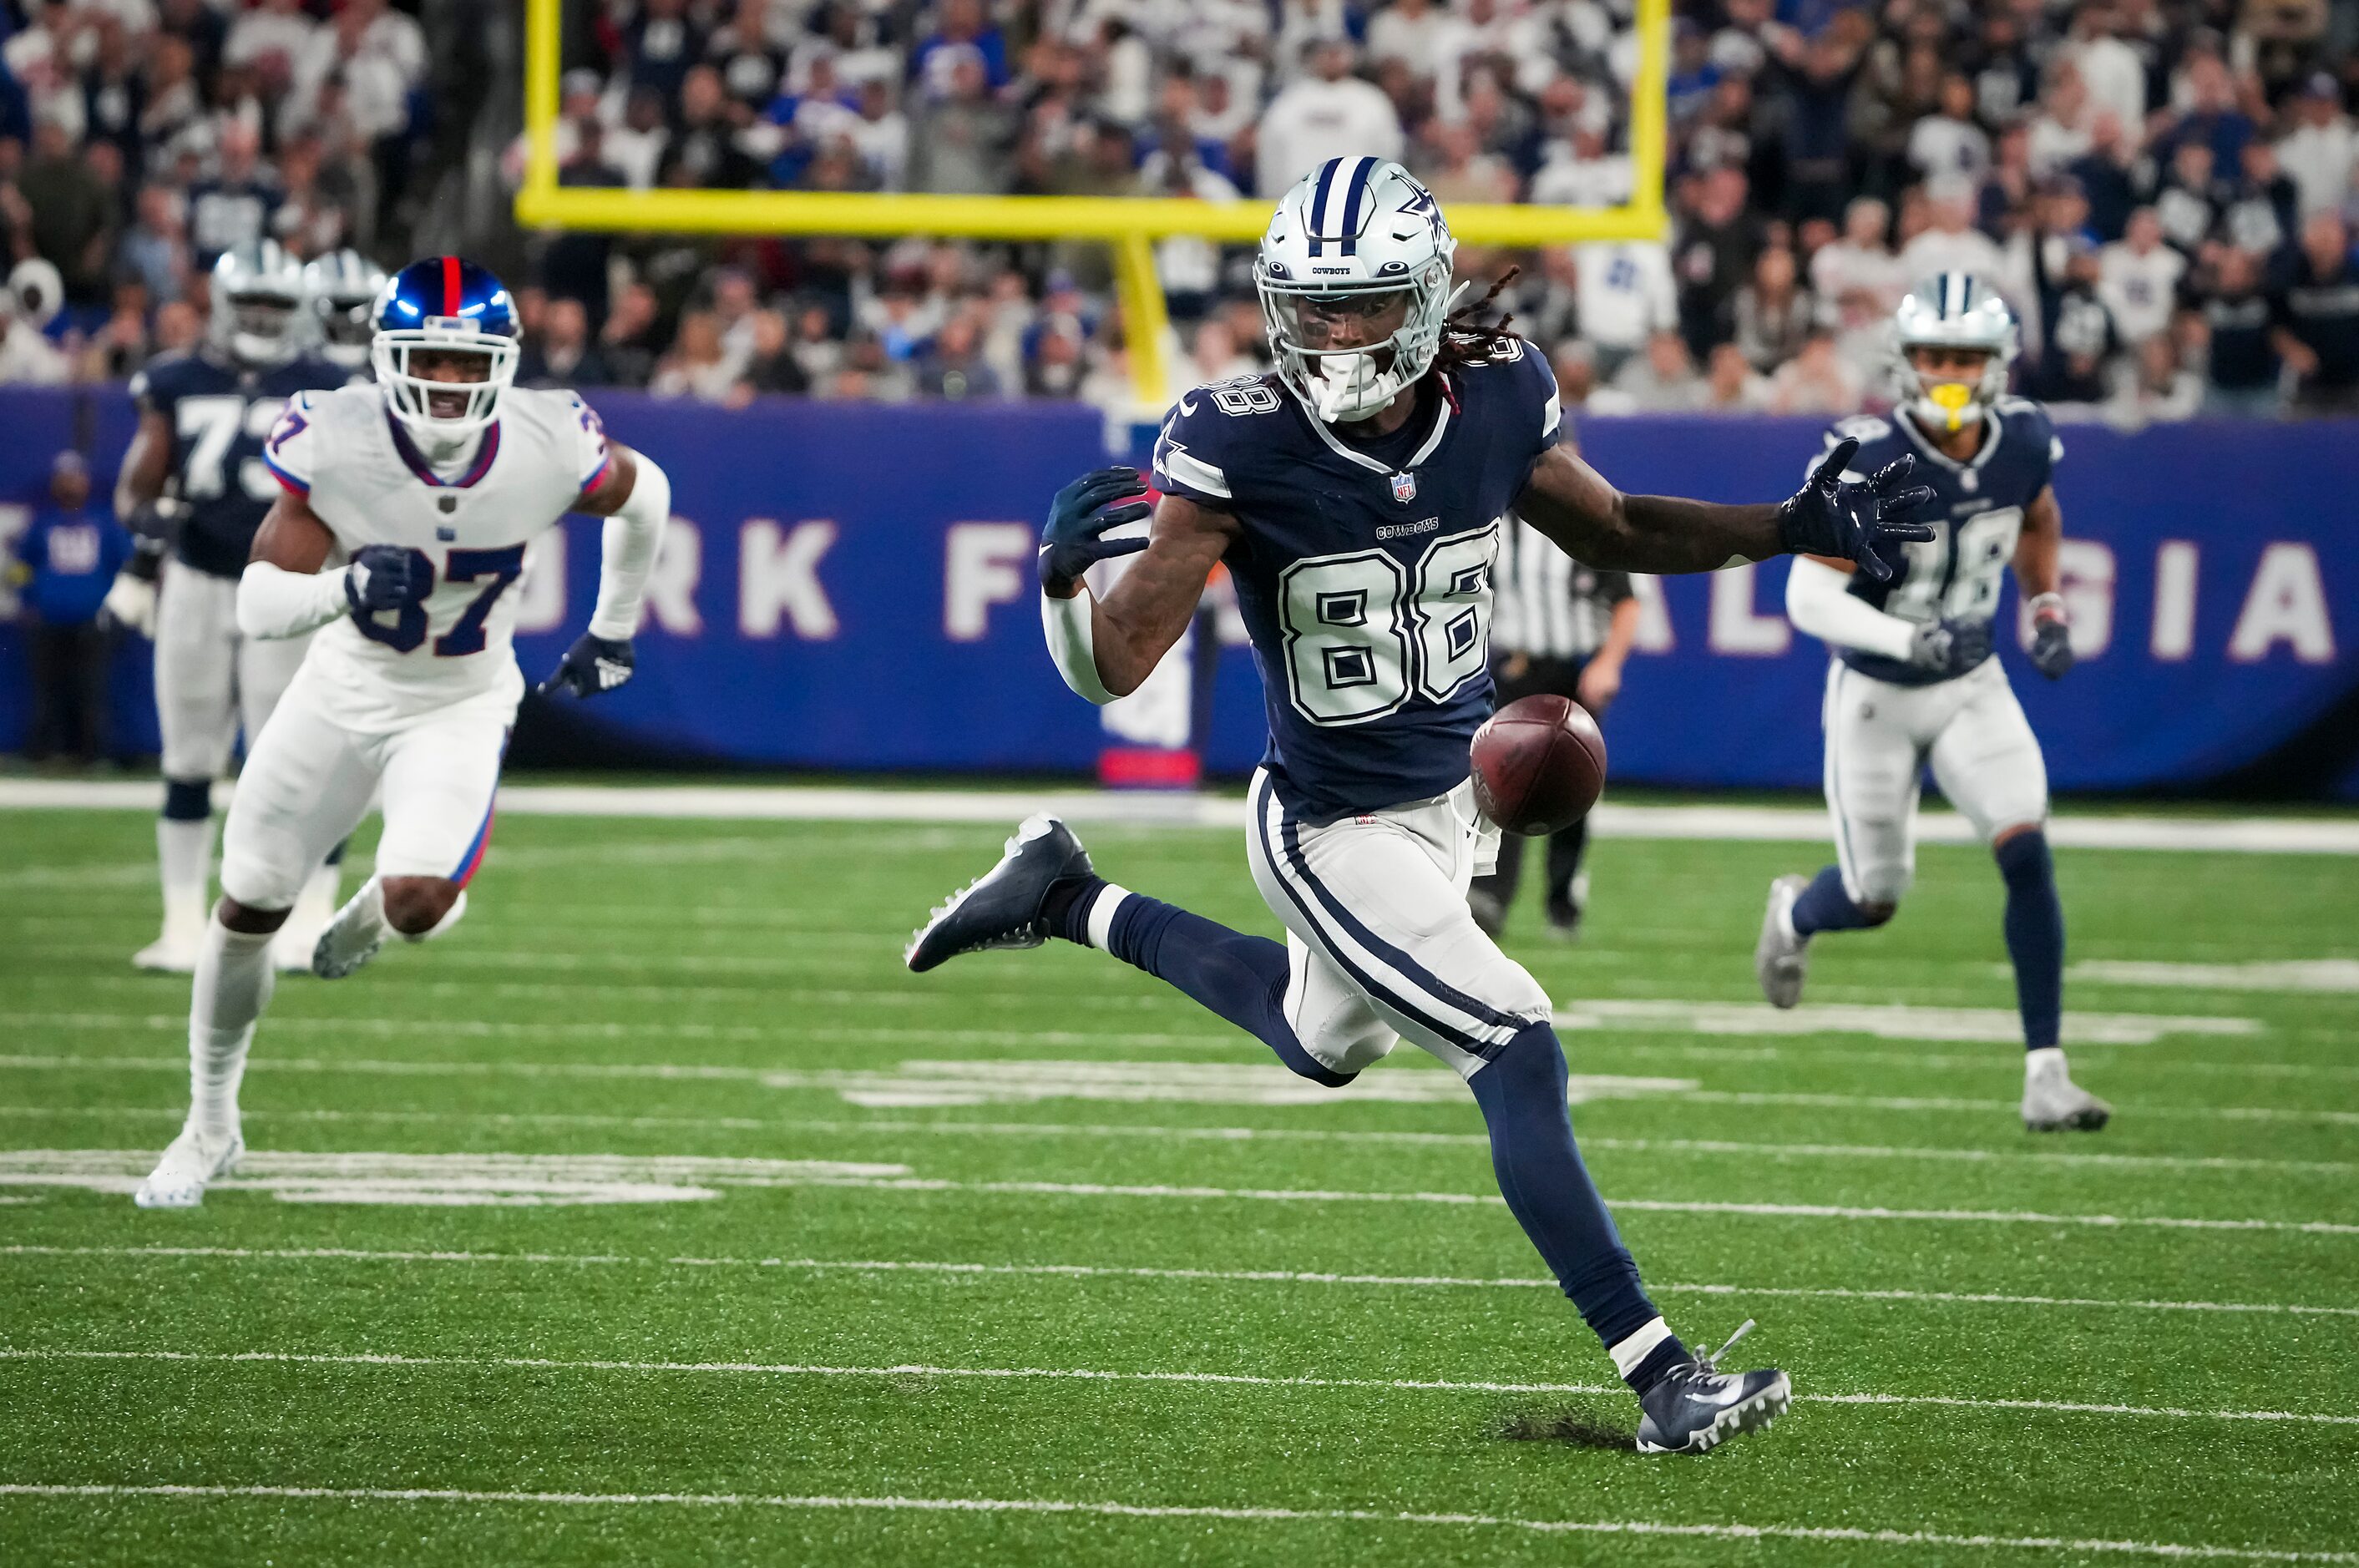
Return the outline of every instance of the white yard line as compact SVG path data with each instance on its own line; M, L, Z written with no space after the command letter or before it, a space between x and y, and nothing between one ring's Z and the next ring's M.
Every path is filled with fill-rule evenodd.
M1488 1148L1488 1135L1473 1133L1038 1122L776 1119L745 1117L410 1110L314 1109L247 1110L248 1127L282 1122L570 1127L907 1137L1071 1137L1223 1142L1331 1142L1385 1146ZM1582 1136L1579 1140L1582 1149L1756 1156L1776 1159L1854 1159L1964 1162L2036 1174L2050 1168L2273 1171L2339 1176L2359 1171L2359 1162L2230 1157L1996 1150L1985 1149ZM83 1118L182 1119L185 1106L0 1105L0 1118L50 1120Z
M0 1257L202 1258L239 1262L342 1261L373 1263L774 1269L799 1272L905 1273L962 1277L1005 1276L1396 1289L1556 1290L1559 1282L1544 1277L1395 1276L1291 1270L1237 1270L1060 1264L993 1264L943 1261L766 1258L647 1257L593 1254L150 1246L134 1247L0 1244ZM1919 1304L2100 1309L2120 1311L2342 1317L2359 1317L2359 1306L2315 1306L2284 1303L2061 1297L2023 1294L1649 1281L1653 1292Z
M579 1508L767 1508L787 1510L1006 1514L1262 1523L1310 1522L1406 1525L1542 1533L1745 1541L1777 1540L1898 1547L2052 1552L2275 1563L2359 1564L2359 1553L2090 1538L1965 1536L1915 1530L1650 1521L1539 1519L1482 1514L1150 1504L1044 1499L720 1494L547 1492L241 1485L237 1486L0 1483L0 1495L82 1499L133 1497L411 1503Z
M631 1192L661 1191L683 1199L710 1199L715 1187L784 1189L815 1188L1082 1198L1489 1206L1505 1203L1495 1192L1235 1187L1172 1183L1127 1184L1037 1181L969 1181L894 1173L908 1167L820 1161L580 1155L328 1153L249 1153L223 1190L247 1185L307 1192L321 1187L394 1195L358 1201L398 1201L402 1192L570 1192L615 1185ZM1606 1197L1617 1211L1817 1220L2058 1225L2335 1236L2359 1236L2359 1224L2333 1222L1782 1203ZM153 1160L152 1151L116 1149L0 1149L0 1187L66 1187L104 1192L129 1191Z
M778 1087L826 1086L801 1083L805 1076L773 1069L698 1064L433 1061L399 1062L358 1058L285 1058L265 1053L248 1071L403 1076L500 1076L757 1083ZM2018 1108L2013 1100L1930 1096L1877 1096L1777 1091L1713 1091L1689 1087L1676 1091L1682 1103L1925 1112L2011 1112ZM2177 1106L2140 1104L2135 1113L2140 1119L2223 1120L2359 1125L2359 1112L2298 1106ZM0 1069L101 1073L186 1073L186 1058L11 1053L0 1056ZM1352 1090L1318 1093L1310 1103L1343 1104L1355 1094L1363 1102L1392 1087L1386 1081L1396 1074L1437 1075L1442 1069L1401 1068L1364 1080ZM902 1067L957 1067L962 1070L1006 1069L1107 1070L1107 1063L971 1062L962 1063L903 1062ZM1419 1086L1416 1101L1455 1101L1458 1095ZM866 1082L881 1074L846 1074L842 1079ZM336 1020L311 1020L331 1029ZM1611 1078L1592 1081L1611 1085Z
M601 787L506 784L498 792L502 814L726 821L824 821L1010 826L1036 811L1051 811L1076 823L1244 829L1247 808L1241 798L1128 792L702 786ZM2359 855L2359 820L2344 817L2072 816L2068 811L2050 822L2048 834L2059 846L2309 854ZM1625 805L1608 802L1593 813L1593 827L1603 837L1831 843L1826 812L1816 807ZM161 786L143 781L0 779L0 809L156 810ZM1916 837L1925 843L1975 843L1971 824L1952 811L1926 811L1919 815ZM225 807L230 787L217 786L216 801Z
M2321 959L2227 963L2086 960L2070 966L2068 980L2105 985L2284 993L2359 994L2359 958L2328 958Z
M420 1356L389 1353L219 1352L0 1347L0 1361L101 1361L503 1369L826 1377L919 1377L1166 1384L1419 1392L1598 1395L1628 1393L1622 1384L1327 1377L1196 1371L1026 1367L972 1367L916 1364L869 1366L745 1362L689 1362L493 1356ZM1796 1401L1838 1405L1924 1405L1951 1408L2169 1419L2359 1426L2359 1414L2188 1408L1940 1395L1805 1392Z

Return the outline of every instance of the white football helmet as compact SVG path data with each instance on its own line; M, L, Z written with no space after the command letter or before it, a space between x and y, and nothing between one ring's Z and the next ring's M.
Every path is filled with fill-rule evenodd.
M264 238L224 250L212 268L210 338L215 348L250 368L275 365L294 359L304 344L301 313L306 296L302 266L274 239Z
M1450 307L1455 242L1431 193L1397 162L1361 155L1331 159L1294 186L1279 202L1261 245L1254 274L1278 374L1317 419L1350 423L1374 416L1427 372L1438 353ZM1386 336L1329 347L1338 325L1353 315L1379 326L1395 319L1394 303L1405 305Z
M384 269L356 250L347 248L310 262L303 270L309 306L318 334L319 352L334 364L357 371L370 367L375 299L388 278Z
M1927 426L1955 431L1982 419L1986 410L2007 390L2011 367L2018 350L2018 331L2013 311L1994 288L1968 273L1943 272L1916 286L1897 309L1893 328L1898 397L1908 411ZM1920 346L1955 347L1983 352L1989 355L1976 382L1926 380L1909 359L1909 350Z

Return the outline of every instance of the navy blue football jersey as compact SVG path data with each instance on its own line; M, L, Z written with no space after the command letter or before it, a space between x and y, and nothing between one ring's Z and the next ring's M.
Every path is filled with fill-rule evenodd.
M300 391L334 389L353 378L350 371L321 359L301 357L274 368L245 369L203 353L160 355L132 379L129 391L142 411L159 414L172 436L170 472L188 511L180 525L178 556L186 565L232 579L245 572L255 534L280 488L263 462L263 445L289 396Z
M1902 411L1886 419L1864 415L1839 420L1824 437L1827 448L1847 437L1862 442L1846 479L1860 480L1905 454L1917 459L1912 481L1931 486L1937 500L1910 520L1930 523L1935 538L1906 545L1898 574L1889 583L1875 583L1864 572L1853 573L1849 593L1888 614L1914 622L1946 620L1986 623L1994 616L2027 508L2048 486L2062 449L2046 409L2033 400L2003 397L1987 417L1984 443L1973 458L1962 463L1944 456ZM1899 684L1929 684L1951 677L1878 655L1839 647L1835 656L1871 677Z
M1169 414L1155 448L1155 487L1239 517L1243 532L1225 555L1263 683L1270 741L1264 761L1284 804L1315 823L1446 793L1468 778L1470 737L1493 709L1488 658L1494 570L1503 518L1561 423L1556 384L1543 355L1515 342L1491 362L1424 377L1411 418L1392 434L1363 441L1313 418L1275 376L1249 376L1196 388Z

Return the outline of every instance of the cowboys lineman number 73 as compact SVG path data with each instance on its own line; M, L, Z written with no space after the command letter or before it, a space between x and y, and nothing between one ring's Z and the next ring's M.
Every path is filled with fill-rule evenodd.
M1992 626L2005 574L2012 564L2033 630L2029 659L2049 679L2060 678L2073 663L2064 603L2057 590L2061 517L2049 474L2062 449L2044 408L2006 393L2017 332L2010 309L1984 281L1952 272L1919 284L1899 306L1893 324L1901 400L1890 419L1862 416L1835 424L1828 445L1857 443L1860 467L1912 454L1938 496L1930 539L1908 545L1889 582L1855 572L1850 561L1806 559L1793 562L1787 590L1789 619L1832 648L1823 706L1824 782L1840 857L1811 879L1786 876L1773 883L1756 951L1756 973L1768 1001L1791 1008L1804 987L1809 944L1818 933L1880 926L1891 919L1913 876L1915 818L1924 768L1991 848L2006 887L2005 938L2015 972L2027 1052L2021 1117L2031 1130L2101 1129L2111 1108L2071 1080L2060 1042L2065 928L2045 830L2049 803L2043 755L1994 652Z
M1263 1042L1295 1073L1339 1088L1408 1038L1462 1074L1486 1120L1498 1181L1512 1212L1641 1402L1640 1449L1695 1453L1768 1422L1791 1397L1782 1371L1721 1372L1665 1325L1579 1156L1569 1118L1567 1068L1545 991L1476 924L1465 896L1496 833L1479 819L1469 780L1469 741L1493 707L1487 642L1500 519L1512 510L1573 557L1603 569L1690 572L1797 550L1860 559L1868 572L1889 572L1872 546L1931 536L1904 518L1930 494L1908 487L1905 456L1865 483L1840 482L1854 448L1842 444L1785 504L1732 506L1620 493L1558 441L1560 397L1544 357L1471 309L1451 311L1454 242L1433 196L1396 162L1358 156L1330 160L1287 193L1271 219L1255 273L1277 373L1201 387L1180 400L1157 442L1153 526L1147 540L1105 537L1149 512L1128 468L1086 475L1055 498L1039 558L1044 624L1054 660L1076 692L1099 703L1136 689L1190 621L1210 571L1227 563L1263 679L1270 743L1252 789L1247 857L1259 891L1289 933L1284 943L1241 932L1104 880L1065 824L1043 816L1022 824L1000 864L936 912L909 944L908 964L920 973L965 953L1063 940L1103 950L1157 976ZM1094 561L1143 550L1103 600L1081 583Z
M542 688L592 697L630 678L633 633L671 502L669 478L650 459L606 438L596 415L573 393L512 387L518 354L513 303L496 277L453 256L405 267L379 295L371 347L377 381L293 397L265 443L263 458L283 490L256 535L235 596L239 630L263 641L318 635L245 764L224 828L221 900L203 931L190 1001L191 1108L185 1127L135 1195L140 1207L190 1207L243 1153L236 1094L252 1037L274 984L267 949L313 866L354 827L381 790L383 827L374 875L321 933L310 957L314 975L337 979L370 961L391 933L422 941L456 924L490 834L494 792L523 683L512 651L513 596L528 542L571 510L606 517L599 588L589 626Z

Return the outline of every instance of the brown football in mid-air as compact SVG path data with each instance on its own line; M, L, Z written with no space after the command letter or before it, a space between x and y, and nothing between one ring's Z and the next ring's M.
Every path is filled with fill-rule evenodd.
M1521 699L1502 708L1478 729L1472 742L1472 773L1476 798L1486 816L1506 831L1527 835L1549 834L1568 826L1586 814L1600 797L1606 773L1606 747L1595 720L1580 705L1562 695L1544 694Z

